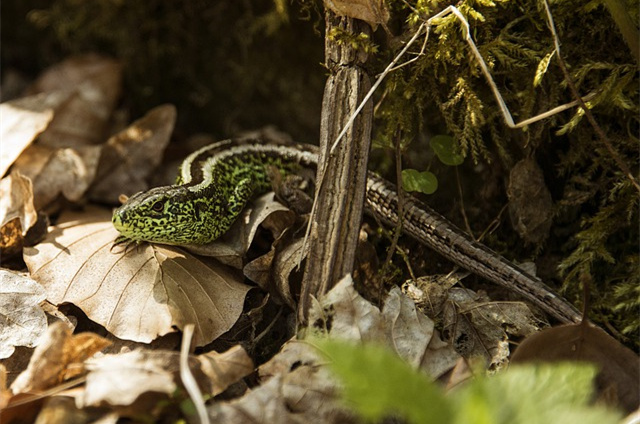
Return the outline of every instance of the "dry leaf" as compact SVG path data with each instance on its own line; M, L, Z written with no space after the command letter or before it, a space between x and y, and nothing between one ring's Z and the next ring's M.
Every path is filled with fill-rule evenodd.
M320 303L314 303L309 313L309 322L322 329L326 329L329 335L348 340L361 341L369 341L387 344L385 329L380 310L365 299L360 296L353 286L353 280L349 274L341 280L327 293L320 299Z
M287 416L289 421L297 419L301 422L325 422L329 423L340 422L352 422L352 418L339 396L338 382L326 365L326 360L314 346L306 341L292 339L283 345L280 352L257 370L263 384L257 390L265 390L260 396L254 396L251 391L241 399L222 406L215 410L223 416L235 417L238 412L248 412L253 415L262 412L266 415L270 412L262 409L268 407L262 401L268 392L277 399L271 404L279 409L281 405L285 405L286 416L272 417L279 420Z
M47 328L47 320L44 312L39 305L45 298L45 290L37 283L31 279L6 270L0 269L0 359L7 358L13 354L16 346L34 347Z
M511 362L516 363L536 361L550 362L563 361L581 361L593 363L599 367L600 371L596 379L596 383L600 396L609 400L629 413L640 406L640 359L637 354L620 343L601 329L587 323L554 327L534 334L523 341L512 356Z
M121 65L117 61L94 55L87 55L66 60L46 70L30 88L30 93L51 92L60 90L74 93L63 106L57 110L54 118L46 130L40 135L39 144L55 147L68 147L75 148L98 143L103 141L105 130L120 94L122 74Z
M15 170L7 177L0 181L0 227L17 217L20 221L23 235L37 222L37 213L33 203L33 194L31 181L27 178Z
M411 365L417 368L420 364L434 333L434 329L435 325L433 321L421 312L418 311L414 302L407 297L403 295L398 287L393 287L385 301L383 309L383 317L387 330L389 338L394 350L397 354Z
M0 104L0 114L2 118L0 125L0 138L2 142L2 149L0 149L0 176L4 175L11 165L19 156L22 151L48 126L54 115L54 110L58 107L70 96L70 92L58 91L44 93L15 100Z
M510 353L508 341L510 337L524 337L539 330L539 322L527 305L521 302L491 302L486 295L477 294L469 290L460 288L451 288L448 293L448 301L444 313L443 332L463 357L468 358L477 356L484 358L492 369L499 369L507 364Z
M433 377L437 378L453 367L459 357L450 344L443 342L434 330L431 320L416 310L415 305L396 288L392 290L385 302L382 312L359 295L353 287L353 282L350 276L346 276L323 297L320 302L313 305L310 311L309 320L316 327L326 326L330 336L350 340L375 343L386 346L415 367L419 367Z
M292 288L290 284L291 277L295 274L301 278L302 269L299 262L306 257L300 253L305 244L303 238L291 239L291 232L286 232L279 238L275 240L270 251L247 264L243 269L245 276L257 284L264 290L269 292L279 304L287 304L290 308L295 309L297 304L294 293L299 292L299 286Z
M203 373L209 377L210 381L210 386L207 390L208 394L215 396L223 392L228 387L242 378L250 374L254 371L254 365L252 360L244 349L239 344L222 353L218 353L214 351L203 354L198 356Z
M151 392L172 395L178 386L182 385L179 374L180 353L171 351L141 349L130 352L104 356L86 361L87 375L87 383L81 401L84 406L99 406L105 404L124 406L132 405L141 395ZM244 349L238 345L222 353L210 352L199 356L190 355L188 360L190 369L203 393L210 395L219 394L229 386L252 372L254 368L251 360Z
M372 25L379 24L385 24L389 19L389 12L385 3L384 0L324 0L324 5L335 13L340 16L345 16L365 21Z
M255 199L246 207L232 226L220 239L205 245L193 245L185 246L186 249L193 253L206 256L213 256L224 263L239 269L243 267L246 255L260 226L264 225L271 230L274 238L278 238L284 229L292 225L295 219L294 213L274 199L274 192L269 192Z
M122 131L111 137L103 147L95 182L91 188L89 195L91 199L105 203L117 204L119 196L123 193L128 196L148 188L149 176L161 162L164 151L170 139L176 119L176 110L174 106L169 104L156 107Z
M242 283L242 278L220 263L196 257L176 247L147 244L112 250L113 241L118 234L111 224L108 211L94 211L92 219L85 215L79 220L71 221L75 216L61 217L60 224L52 229L45 241L34 247L25 249L25 260L33 277L45 287L48 300L54 304L71 303L79 307L92 320L100 324L119 338L143 342L149 342L189 323L196 324L195 344L199 346L210 342L228 330L242 313L244 298L250 287Z
M93 333L83 333L76 335L71 335L71 330L62 323L58 322L51 325L42 341L37 347L31 358L27 369L20 374L13 383L11 388L14 393L20 393L45 390L55 386L70 378L74 377L82 372L81 363L110 344L107 340Z
M93 182L101 150L101 146L85 146L74 149L69 148L55 149L38 145L32 145L15 162L14 168L29 178L33 182L34 204L38 211L52 202L62 193L69 201L79 201Z
M129 406L141 395L150 392L160 393L169 395L177 389L175 374L179 369L179 353L167 351L136 350L131 352L114 355L107 355L87 361L85 365L88 371L84 393L80 401L83 406L99 406L103 404Z

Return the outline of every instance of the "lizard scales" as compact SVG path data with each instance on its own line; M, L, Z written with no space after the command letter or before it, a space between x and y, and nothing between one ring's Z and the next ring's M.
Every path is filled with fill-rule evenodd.
M299 144L263 143L259 140L246 140L236 139L218 142L204 147L188 156L183 162L175 185L155 188L134 195L115 211L112 222L121 235L117 241L145 241L176 245L209 243L225 233L254 194L268 190L270 186L264 165L273 165L283 173L293 172L300 167L316 168L318 160L318 150L315 146ZM403 231L456 264L486 279L516 292L562 322L577 322L582 318L576 309L546 286L541 280L531 275L487 247L473 240L445 218L412 196L406 196L404 202ZM398 196L395 185L370 172L367 181L366 208L387 224L394 225L398 224Z

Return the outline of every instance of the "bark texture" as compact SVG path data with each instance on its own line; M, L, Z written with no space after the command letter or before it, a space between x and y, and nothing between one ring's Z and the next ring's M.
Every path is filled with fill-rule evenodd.
M325 88L322 107L320 141L321 155L318 168L318 178L316 192L317 206L311 218L312 223L306 267L299 306L299 322L305 323L312 298L318 298L353 269L361 222L366 188L367 166L371 138L372 104L367 104L346 133L333 155L328 154L332 145L343 128L370 88L369 77L362 67L367 58L366 53L349 43L340 43L331 37L325 35L325 50L326 64L330 72ZM364 32L370 35L371 30L367 23L347 17L339 17L326 10L326 34L331 34L333 27L347 33L358 34Z

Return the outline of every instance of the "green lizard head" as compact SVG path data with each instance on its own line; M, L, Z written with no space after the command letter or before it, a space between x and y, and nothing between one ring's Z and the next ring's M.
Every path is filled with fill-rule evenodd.
M186 244L202 244L211 241L213 237L210 231L202 231L209 223L212 217L205 203L193 199L193 195L185 186L166 186L155 188L133 195L121 206L115 210L112 219L113 225L121 233L122 238L137 242L144 241L175 245Z

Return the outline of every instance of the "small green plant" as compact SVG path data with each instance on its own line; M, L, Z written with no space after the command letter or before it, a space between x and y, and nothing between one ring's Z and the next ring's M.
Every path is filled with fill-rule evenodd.
M494 376L477 377L459 389L447 393L427 376L414 369L386 349L376 346L359 346L342 341L323 339L314 342L330 361L329 366L342 383L344 401L365 420L378 421L389 416L398 416L411 423L498 424L544 424L561 423L602 424L619 422L620 417L617 412L589 404L593 393L593 380L597 372L594 366L577 363L567 363L511 366L509 370Z

